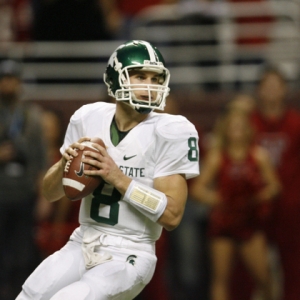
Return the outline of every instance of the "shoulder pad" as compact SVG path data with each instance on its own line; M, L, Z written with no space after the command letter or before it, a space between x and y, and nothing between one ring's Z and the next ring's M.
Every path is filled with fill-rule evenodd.
M158 135L166 139L171 139L169 140L185 138L189 135L197 136L198 138L198 134L196 130L194 125L184 117L179 115L174 115L162 114L157 123L156 130L156 131Z
M95 112L98 113L100 109L101 110L103 109L110 104L103 102L94 102L96 103L87 104L82 106L77 110L74 113L71 118L70 122L75 124L82 120L85 116L91 114Z

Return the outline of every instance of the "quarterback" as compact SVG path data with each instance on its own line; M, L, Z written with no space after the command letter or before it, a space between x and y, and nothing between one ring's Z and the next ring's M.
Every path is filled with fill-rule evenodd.
M148 42L136 40L128 42L118 47L110 57L104 76L109 95L116 99L115 103L96 103L85 105L76 111L71 118L61 150L62 158L47 171L43 183L43 192L48 201L56 201L65 194L62 183L63 171L68 160L77 155L75 148L83 150L82 142L98 136L104 141L105 147L93 144L100 152L85 151L82 162L93 166L98 169L84 171L86 175L101 176L103 180L93 193L82 199L79 216L80 225L71 236L69 242L60 250L43 261L25 282L17 300L64 300L68 299L77 300L134 299L152 278L156 266L155 242L159 239L162 229L173 230L178 226L183 215L187 196L187 185L186 180L199 175L199 164L198 135L194 126L184 117L154 112L154 110L163 110L169 90L169 71L160 52Z

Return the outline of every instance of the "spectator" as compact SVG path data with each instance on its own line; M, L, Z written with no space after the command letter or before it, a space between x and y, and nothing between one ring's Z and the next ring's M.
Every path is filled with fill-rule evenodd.
M253 134L247 113L237 110L233 110L226 115L216 126L215 134L218 142L216 146L208 151L203 163L201 174L191 188L190 192L194 199L206 204L212 208L209 219L208 232L210 239L210 252L212 265L211 300L226 300L231 299L229 292L229 285L230 275L233 264L235 250L238 252L254 278L264 300L272 300L267 253L267 242L262 227L268 212L269 203L279 193L279 183L268 157L267 153L263 148L253 145L252 140Z
M130 34L132 23L133 18L146 8L156 5L165 4L170 4L175 3L179 0L146 0L142 1L128 0L101 0L106 11L108 25L109 24L113 29L114 27L115 37L121 39L132 39L131 32Z
M269 33L275 18L271 14L271 8L268 4L269 0L226 0L231 3L236 3L253 4L253 2L257 2L258 5L265 3L265 6L259 6L265 11L265 15L260 15L258 16L253 13L251 15L251 6L249 6L248 11L248 15L246 14L237 15L234 20L239 26L237 29L236 43L239 45L259 45L263 46L270 41ZM266 25L257 29L253 27L248 28L248 30L243 29L242 25L246 25L250 26L252 25Z
M18 41L28 41L30 38L31 24L32 20L30 0L18 0L12 1L4 0L0 0L0 41L2 45L8 43Z
M237 257L234 268L233 267L231 278L235 280L231 280L231 288L230 290L231 300L238 300L242 299L245 300L249 300L253 298L252 296L255 285L251 276L240 258L241 257ZM237 109L249 114L255 110L256 104L256 99L252 95L243 93L237 93L232 99L227 106L228 111Z
M13 0L15 1L11 1L10 0L13 11L13 15L14 19L13 22L15 34L15 41L22 42L28 41L31 40L32 22L32 5L31 0Z
M228 101L224 108L224 112L225 114L230 112L231 111L240 111L246 113L244 114L249 114L254 110L256 103L256 99L252 96L250 94L244 93L236 93L232 98L230 101ZM206 146L205 148L209 149L215 147L218 142L216 135L214 134L213 130L207 134L206 139ZM215 127L217 127L217 123L219 122L219 117L215 122Z
M283 272L283 300L294 300L299 299L300 291L300 279L299 275L300 265L300 242L298 237L300 236L300 224L299 220L300 204L300 172L299 168L300 164L300 116L299 112L288 107L285 101L288 89L287 83L282 73L275 69L270 69L265 71L260 81L258 88L258 109L253 113L252 122L256 131L256 139L258 143L268 149L271 159L278 172L282 187L282 192L280 198L274 204L274 219L269 229L270 236L277 244Z
M236 109L244 111L246 113L250 113L255 109L256 105L256 99L252 96L250 94L242 93L237 93L233 98L228 104L228 110L234 110Z
M111 39L112 36L109 30L103 10L100 2L96 0L75 1L71 0L63 0L51 1L41 0L34 2L33 39L39 41L87 41L106 40Z
M12 42L15 38L15 36L13 28L13 11L11 5L5 0L0 0L0 40L1 44Z
M232 20L235 25L235 38L234 40L237 52L235 62L237 66L237 79L234 86L239 90L245 88L241 79L247 66L251 66L259 70L261 69L265 62L265 57L262 51L268 47L270 42L270 35L275 23L275 17L272 15L269 0L226 0L230 3L245 4L245 7L240 7L240 11ZM250 81L253 84L255 80ZM249 68L248 75L251 71ZM239 11L238 9L233 11Z
M0 271L0 300L9 300L13 299L17 296L17 292L25 279L30 273L36 264L34 256L35 251L32 234L33 230L33 212L39 189L39 183L42 173L46 166L46 161L44 143L41 128L40 112L38 108L32 105L27 104L21 101L21 79L20 66L15 61L5 60L0 64Z

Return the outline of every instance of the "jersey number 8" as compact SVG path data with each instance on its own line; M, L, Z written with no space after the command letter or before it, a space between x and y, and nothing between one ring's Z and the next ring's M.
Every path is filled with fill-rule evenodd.
M120 206L118 202L121 198L121 194L111 185L107 183L103 182L103 183L99 185L93 193L93 197L91 206L90 215L91 219L99 223L102 223L114 226L118 223L119 213L119 208ZM188 152L188 159L191 161L198 161L198 156L197 139L194 137L190 137L188 140L189 151ZM101 205L106 205L110 206L109 217L99 216L99 210L101 207Z

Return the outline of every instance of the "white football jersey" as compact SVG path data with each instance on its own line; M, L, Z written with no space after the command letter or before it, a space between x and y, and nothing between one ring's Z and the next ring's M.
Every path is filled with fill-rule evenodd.
M198 134L194 126L185 117L153 112L142 122L132 129L117 146L112 145L110 134L110 126L115 113L115 104L99 102L85 105L75 112L70 121L65 137L64 143L60 150L62 154L68 146L82 137L100 137L104 142L109 154L124 173L135 180L153 188L154 178L176 174L185 174L187 179L197 176L199 172L199 163ZM119 192L111 185L103 183L91 194L83 199L81 203L79 218L80 224L98 229L105 233L125 237L136 242L155 242L160 236L162 227L158 224L151 221L132 206L123 200Z

